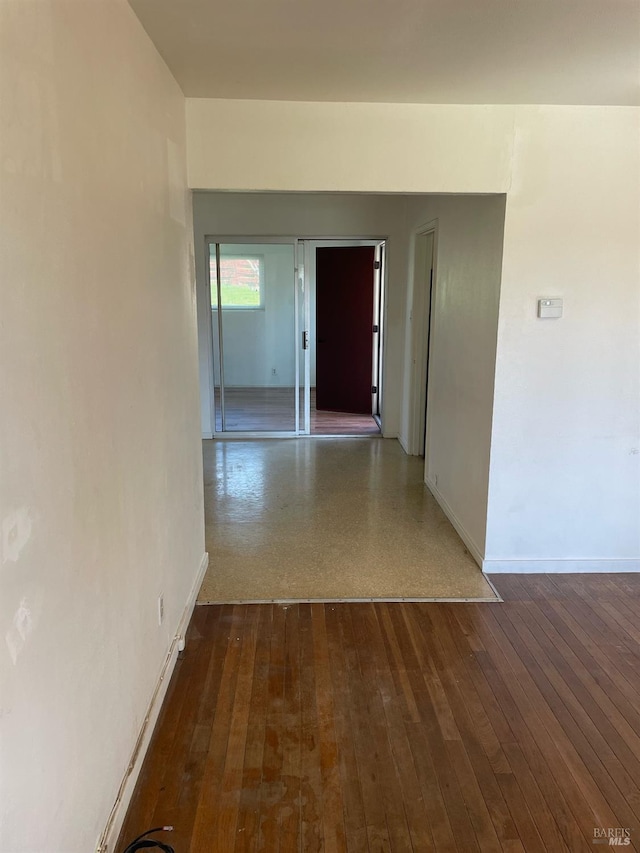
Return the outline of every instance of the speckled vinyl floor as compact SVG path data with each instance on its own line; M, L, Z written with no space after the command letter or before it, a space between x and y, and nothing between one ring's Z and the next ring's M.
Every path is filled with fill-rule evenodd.
M396 441L376 438L312 439L204 441L206 541L210 562L198 599L199 603L244 601L468 598L495 601L496 595L423 482L423 459L407 456Z

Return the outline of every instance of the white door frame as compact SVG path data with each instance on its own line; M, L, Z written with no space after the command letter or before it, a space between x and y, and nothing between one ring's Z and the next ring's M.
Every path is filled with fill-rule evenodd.
M432 411L428 372L427 366L433 352L436 329L437 268L438 220L436 219L416 228L412 237L412 283L410 325L410 350L411 362L409 454L420 455L423 448L423 437L426 436L424 450L426 476L429 453L430 424ZM432 275L430 283L426 277L427 250L430 242L432 255L431 262Z

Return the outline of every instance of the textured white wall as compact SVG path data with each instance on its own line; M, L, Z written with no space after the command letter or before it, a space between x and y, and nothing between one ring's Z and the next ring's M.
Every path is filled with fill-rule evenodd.
M199 439L194 280L192 275L190 203L186 187L184 98L125 1L79 2L0 2L0 367L0 516L2 523L0 622L0 849L12 853L86 853L95 849L128 762L158 675L202 560L204 548L201 452ZM165 594L165 624L158 626L157 597Z

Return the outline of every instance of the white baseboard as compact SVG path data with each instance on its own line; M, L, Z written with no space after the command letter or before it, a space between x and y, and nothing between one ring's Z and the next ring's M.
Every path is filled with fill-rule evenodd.
M398 434L397 439L402 448L407 455L411 455L408 449L408 440L404 435ZM383 436L386 437L388 436Z
M157 680L130 760L124 775L112 810L104 830L98 842L96 853L116 853L115 846L124 821L163 702L177 660L179 640L184 639L201 585L209 563L209 555L205 552L172 641L171 642Z
M524 574L539 573L543 574L562 573L617 573L640 572L640 559L587 559L559 558L557 559L485 559L482 564L483 572L487 574L496 574L505 573Z
M425 483L464 543L478 566L482 568L483 564L483 558L480 550L472 538L458 519L444 497L439 491L434 482L427 478Z

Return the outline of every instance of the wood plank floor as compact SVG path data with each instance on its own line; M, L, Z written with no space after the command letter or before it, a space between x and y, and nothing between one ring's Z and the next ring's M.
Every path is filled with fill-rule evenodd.
M225 422L227 431L290 431L295 429L295 388L243 388L231 387L225 389ZM316 388L310 388L310 435L336 435L373 436L380 435L380 429L375 419L370 415L317 410L315 403ZM220 390L218 386L215 390L216 430L221 432L222 426L220 399ZM304 403L301 393L300 410L303 411Z
M534 851L591 851L603 832L631 833L628 849L640 848L640 575L493 576L505 601L501 604L332 604L204 606L195 609L185 653L178 662L119 844L153 826L172 823L176 830L165 838L180 853L260 851L394 851Z

